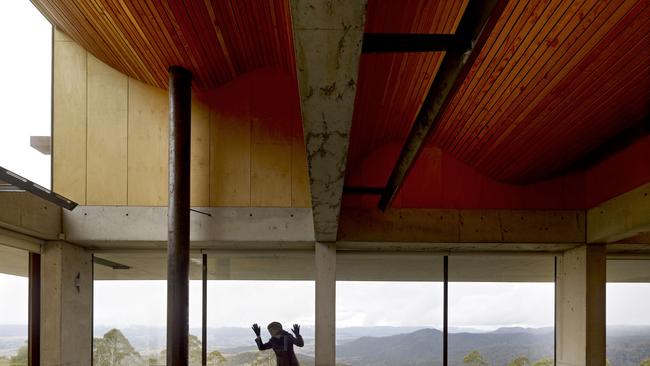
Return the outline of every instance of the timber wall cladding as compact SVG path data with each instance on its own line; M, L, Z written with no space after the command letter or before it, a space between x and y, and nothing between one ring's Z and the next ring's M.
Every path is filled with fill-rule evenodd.
M56 31L54 48L53 189L83 205L162 206L167 205L168 113L167 91L130 78L101 62L61 32ZM193 95L192 124L191 205L200 206L310 207L310 201L307 166L295 80L281 70L264 69L246 74L213 91Z

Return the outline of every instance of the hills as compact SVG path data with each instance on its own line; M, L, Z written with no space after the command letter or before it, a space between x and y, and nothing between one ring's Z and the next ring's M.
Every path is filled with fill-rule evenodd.
M355 327L337 329L337 361L344 366L437 366L442 364L442 333L435 329L420 329L416 327ZM463 358L476 349L488 366L504 366L517 357L525 356L533 362L553 355L553 328L537 328L506 327L488 332L475 329L453 329L449 336L449 348L450 366L465 366ZM608 326L607 354L612 366L639 366L641 360L650 358L650 326ZM268 353L260 353L255 349L252 331L247 328L208 328L208 339L211 351L216 348L226 357L228 366L243 366L258 362L272 355ZM123 334L141 355L158 355L165 346L165 330L161 327L129 327L122 330ZM0 326L0 356L13 355L24 343L27 335L26 326ZM302 330L306 347L296 350L300 353L301 365L309 366L314 364L314 327L305 326ZM95 335L100 337L110 329L106 327L95 327ZM200 329L191 329L191 333L199 335Z
M365 337L340 345L337 349L337 355L343 362L352 366L407 366L442 365L442 332L434 329L423 329L412 333L396 335L388 337ZM498 330L494 332L482 333L453 333L449 335L449 356L450 366L464 366L463 358L474 350L479 350L485 361L490 365L505 365L517 357L525 356L532 360L536 360L553 355L553 332L523 331L519 332L504 330Z

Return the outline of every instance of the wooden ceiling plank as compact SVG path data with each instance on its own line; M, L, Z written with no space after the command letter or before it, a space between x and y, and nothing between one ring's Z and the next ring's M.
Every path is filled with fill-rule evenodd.
M264 9L264 14L263 18L266 29L265 35L266 39L265 44L266 42L270 51L270 56L273 61L275 68L280 69L282 68L280 53L280 45L276 27L275 26L275 22L274 15L275 17L274 9L271 3L272 0L269 0L262 2Z
M523 63L518 62L528 53L532 53L529 49L534 43L534 38L542 31L549 22L554 25L571 3L553 0L555 1L540 1L533 5L529 4L514 22L513 26L496 54L494 59L498 60L493 67L487 66L491 73L489 77L482 76L478 83L467 97L462 113L457 114L458 119L465 122L462 127L455 130L458 135L448 144L444 145L447 151L460 154L457 149L464 149L466 140L473 132L477 119L477 114L484 113L487 104L492 99L494 92L507 90L507 88L499 88L502 84L506 83L517 75L518 68L523 67Z
M516 75L508 80L501 88L501 90L510 90L510 93L497 93L496 97L492 99L485 109L487 111L495 110L495 106L503 105L516 100L518 94L526 88L526 84L522 85L531 72L541 67L546 63L553 59L553 55L558 55L558 53L552 46L553 43L561 43L566 42L566 35L570 36L576 34L581 22L581 16L576 14L591 14L593 3L588 3L582 4L585 9L577 9L578 3L576 3L562 16L562 20L553 27L554 31L536 38L535 42L539 47L533 51L527 59L521 62L526 66L516 70ZM487 140L483 137L489 134L490 128L485 128L480 130L477 136L483 142ZM492 117L490 126L494 129L498 129L500 120ZM489 114L484 113L478 116L479 119L489 119Z
M376 147L396 138L403 138L408 132L410 126L402 122L411 114L417 113L427 90L421 91L432 82L440 61L439 54L430 54L416 55L409 54L387 56L380 58L369 58L363 55L362 60L358 93L355 105L355 121L353 127L349 158L353 164ZM434 32L451 33L462 13L460 7L464 7L467 2L460 0L455 2L429 1L409 2L403 4L372 2L368 5L368 17L369 21L366 25L366 32L384 32L388 30L399 32ZM385 95L382 103L369 93L381 92ZM389 74L385 82L378 82L377 78ZM355 128L371 123L373 128ZM372 83L366 78L373 78ZM373 65L373 71L368 70ZM361 150L360 145L366 147ZM399 74L394 74L401 69Z
M177 63L181 59L165 25L162 21L154 5L149 1L142 2L140 1L128 1L122 5L127 7L130 13L134 13L134 17L140 14L146 14L146 16L141 16L138 21L142 23L141 29L144 37L151 46L153 51L158 59L159 64L162 68L155 73L157 81L156 86L160 88L165 88L168 82L168 75L167 70L169 66Z
M101 1L93 0L100 9L106 14L106 23L120 37L130 53L137 59L143 73L147 73L150 77L151 82L157 84L160 80L156 80L155 74L148 71L149 69L139 56L138 52L142 52L144 60L151 60L160 67L158 60L154 55L153 49L145 37L137 37L127 31L123 32L122 29L130 29L124 24L130 24L135 28L136 32L141 33L139 25L135 20L131 18L129 23L123 21L126 14L126 18L130 18L130 12L121 5L119 10L114 8L117 4L110 2L102 3Z
M458 138L450 151L463 160L467 154L478 151L482 145L484 133L491 127L498 126L500 120L490 118L490 113L495 110L495 106L504 105L496 101L509 100L517 97L519 90L516 86L522 80L538 59L544 46L547 42L546 39L558 39L555 33L561 33L566 27L565 19L567 14L571 14L572 8L576 13L579 9L579 0L572 3L562 2L548 6L540 16L543 21L535 22L533 28L527 30L525 34L518 37L523 39L522 43L518 45L517 50L508 61L504 68L506 72L502 73L496 79L476 107L467 118L468 123L463 135Z
M578 109L576 103L585 104L590 104L594 96L599 96L599 92L609 94L610 91L604 89L613 83L618 75L624 77L637 76L626 69L631 69L635 62L642 61L648 62L647 55L648 51L647 42L644 31L650 29L650 13L647 8L645 13L636 17L635 21L623 25L619 23L620 34L615 38L604 40L587 55L580 64L573 69L565 78L529 115L534 116L531 125L536 121L551 121L566 120L566 116L575 113ZM558 134L558 129L550 131L549 135ZM534 137L535 141L547 142L539 139L541 136ZM603 83L602 75L608 75ZM568 122L561 125L571 127ZM540 128L534 128L535 133ZM553 104L552 108L548 107Z
M647 45L650 40L650 34L637 42L635 46L627 48L626 54L615 58L616 62L600 63L598 68L592 73L593 79L585 82L580 86L572 89L579 94L574 97L570 95L560 101L568 99L577 102L563 108L554 107L561 110L562 122L556 129L551 126L541 126L533 131L539 132L545 128L550 129L546 134L535 134L528 140L537 142L521 154L514 155L513 168L504 170L504 175L514 174L526 177L533 173L530 169L536 164L516 165L528 161L535 161L533 151L562 150L561 162L570 163L574 158L572 149L576 146L583 147L587 149L593 148L595 132L586 138L581 135L585 127L602 135L616 135L626 128L637 122L637 120L620 120L615 124L611 123L610 111L617 110L617 106L625 105L624 101L635 95L641 94L650 84L642 81L649 75L642 72L650 65L650 50ZM609 120L606 125L614 125L618 128L604 134L603 120ZM539 117L548 124L559 119L553 118ZM609 75L602 84L597 81L602 79L601 75ZM566 147L561 149L552 148L559 145ZM638 85L642 87L638 90L633 87ZM597 88L588 88L594 84ZM616 44L621 44L617 38ZM587 98L590 94L595 97Z
M444 136L451 136L460 123L458 115L459 111L462 111L468 97L467 92L475 87L476 83L485 78L486 69L491 66L497 66L493 61L497 53L501 48L504 41L500 35L503 34L509 35L522 12L526 7L526 2L509 2L502 18L496 26L482 54L478 56L475 66L470 71L466 82L461 85L458 94L450 102L450 104L432 138L442 147L447 146L448 140ZM494 43L500 40L501 42L498 47ZM513 17L516 21L512 21Z
M93 28L86 28L90 26L87 21L81 22L77 25L73 20L69 18L70 14L78 14L78 9L77 11L69 9L67 5L63 2L49 2L45 1L44 7L52 10L49 14L55 14L60 15L50 19L59 29L75 40L86 49L92 49L96 50L95 56L99 57L103 57L104 60L108 60L110 64L125 68L122 60L118 59L115 54L107 54L95 41L96 38L101 38ZM84 37L85 34L95 34L95 37ZM87 42L86 38L90 39Z
M217 21L212 3L210 0L204 0L204 4L209 16L212 27L225 58L231 78L236 77L237 71L235 68L229 48L225 41L222 30Z
M185 57L182 60L183 64L176 66L184 66L195 74L201 69L197 61L197 55L193 54L191 46L185 33L190 31L189 29L185 31L182 28L171 6L174 2L169 3L165 1L161 1L160 3L163 10L163 14L168 21L166 24L171 26L170 31L173 30L174 34L178 37L181 48L184 52ZM200 88L204 86L203 80L197 75L193 80L193 84Z
M488 163L484 157L490 155L522 121L520 117L528 114L528 110L538 103L541 98L561 80L593 45L596 41L602 38L611 26L607 26L608 23L615 23L625 12L616 17L617 10L613 15L606 19L604 26L599 27L594 33L588 31L593 23L588 24L582 31L570 33L567 39L578 38L585 33L589 36L588 41L579 43L564 41L551 53L543 55L543 66L535 68L536 72L527 74L524 83L525 89L518 98L519 102L510 104L503 112L492 116L497 120L502 120L502 128L494 129L495 139L483 152L476 162L478 168L483 169L483 164ZM561 58L551 59L554 54L565 51L572 46L578 46L579 48L575 56L570 60L563 60L557 63ZM551 75L551 79L534 78L538 75ZM528 85L531 81L533 85Z
M237 28L238 43L237 47L245 56L240 59L244 62L244 68L247 70L253 69L258 63L253 48L250 47L251 43L248 36L248 31L245 26L245 22L240 14L241 12L236 5L239 5L239 3L226 2L232 17L231 19Z
M565 53L570 46L572 37L574 39L583 33L574 29L573 29L569 38L558 47L559 51L555 50L549 54L542 54L543 57L540 62L540 66L535 66L531 64L531 70L540 69L549 65L549 62L555 61L561 63ZM594 9L590 12L583 12L587 15L581 23L584 31L585 24L589 25L595 19L597 19L595 15L600 14L603 7ZM500 126L500 128L504 128L504 124L486 132L485 144L487 144L493 136L497 136L496 132ZM476 151L470 158L472 158L478 154ZM558 55L553 60L552 55ZM605 3L601 1L600 5L604 5ZM530 77L530 72L525 76ZM563 47L565 52L561 54ZM521 90L522 87L518 86ZM526 85L524 88L528 88Z
M150 83L154 80L147 71L143 61L136 53L126 40L120 30L111 26L111 21L105 9L101 3L95 0L75 2L84 16L93 20L92 26L100 35L109 48L124 59L124 64L130 73L135 73ZM114 28L112 33L109 28ZM134 63L138 66L133 65Z
M201 60L203 69L207 71L206 75L209 79L209 85L219 85L231 80L235 77L234 68L231 69L229 62L229 56L226 56L219 40L219 36L216 32L211 18L203 16L207 11L205 2L196 1L184 3L188 17L197 36L204 41L200 42L204 57ZM212 6L208 3L207 6Z
M172 34L172 29L165 17L161 12L161 8L152 1L147 1L142 4L140 9L151 14L153 22L151 22L151 28L146 28L146 32L151 39L155 39L159 43L158 47L162 48L162 52L166 55L165 59L168 64L167 67L171 66L171 64L178 64L185 58L177 47L177 43ZM162 33L163 38L159 37ZM137 5L139 2L135 2Z
M564 42L562 46L568 49L575 44L580 45L585 45L572 54L568 50L566 54L569 59L558 58L558 62L552 65L547 64L543 67L548 68L544 73L547 75L554 75L555 79L543 82L538 81L537 88L542 90L543 95L525 95L536 99L532 101L527 101L524 103L534 103L537 107L543 96L548 95L552 89L556 88L566 75L588 55L596 44L602 40L614 25L622 18L624 14L620 9L630 9L620 6L615 10L614 14L607 12L599 14L605 25L602 25L597 28L596 34L584 32L589 38L581 42ZM582 35L582 32L574 32L573 35ZM535 88L527 88L527 92ZM589 26L595 26L591 22ZM517 134L514 139L518 139ZM514 128L510 126L504 126L507 127Z
M569 136L580 135L574 130L583 131L586 127L599 133L597 137L591 136L587 139L566 141L552 144L564 148L565 153L561 158L552 160L536 158L532 159L520 170L516 172L517 176L534 178L538 178L539 170L549 174L553 174L563 169L573 161L576 161L610 137L615 136L636 123L648 114L648 109L642 106L645 101L649 100L648 85L642 83L643 79L639 78L625 78L623 82L612 89L610 94L606 93L601 94L605 100L598 104L594 101L593 106L583 106L579 109L584 113L577 118L581 123L572 122L576 119L575 113L567 122ZM650 67L647 63L628 69L632 72L648 75ZM636 118L621 118L626 115L632 114ZM629 103L616 103L628 100ZM623 122L612 123L615 120Z
M276 12L275 5L272 0L269 0L268 6L270 13L270 26L273 33L273 42L275 46L274 49L274 53L275 59L280 61L278 68L286 70L286 65L283 59L283 55L287 54L287 52L281 52L286 51L286 47L283 46L280 40L280 36L279 31L280 27L278 24L278 20L276 17Z

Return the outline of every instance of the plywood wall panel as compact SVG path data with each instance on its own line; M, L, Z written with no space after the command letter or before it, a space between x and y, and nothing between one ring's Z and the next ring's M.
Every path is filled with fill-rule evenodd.
M251 168L250 164L251 154L250 131L249 106L245 105L239 112L223 110L219 111L211 111L210 117L211 127L210 158L210 206L249 206L251 202L250 192Z
M87 128L87 205L127 205L127 133L128 77L100 61L92 55L88 55L88 72L87 81L88 105Z
M55 36L56 41L54 157L55 189L83 204L93 205L162 206L167 205L168 117L168 99L166 90L153 87L131 78L108 66L60 33ZM264 69L249 74L212 92L196 92L192 98L191 206L310 207L308 173L295 82L289 75L278 70Z
M62 195L80 204L86 204L86 62L86 51L74 42L66 41L61 39L54 43L53 99L53 190Z
M291 207L291 147L290 132L278 127L271 118L252 118L251 170L251 206Z
M168 156L168 112L167 93L162 89L152 87L136 80L130 79L129 84L128 137L128 205L137 206L162 206L167 205L168 188L168 176L167 172Z
M209 206L210 174L210 114L208 106L197 100L196 96L193 94L191 115L192 125L191 137L192 141L191 152L191 181L190 204L193 206Z

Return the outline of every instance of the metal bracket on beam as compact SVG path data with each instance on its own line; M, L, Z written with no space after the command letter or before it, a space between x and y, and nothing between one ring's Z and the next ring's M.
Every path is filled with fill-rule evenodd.
M455 34L433 34L411 33L365 33L363 38L362 53L369 53L409 52L439 52L448 51L454 49L466 49L470 47L470 39L465 38Z
M131 267L127 265L122 264L108 260L94 256L93 257L93 263L109 267L115 270L129 270Z
M79 204L58 194L31 181L13 172L2 167L0 167L0 180L5 182L22 190L24 190L59 206L71 211Z

